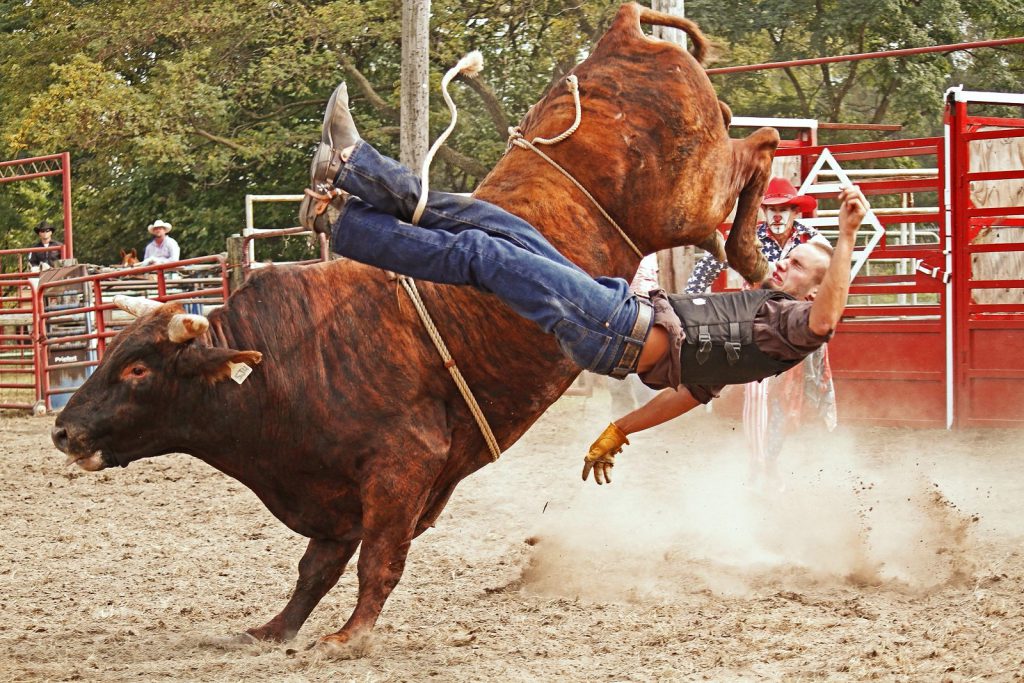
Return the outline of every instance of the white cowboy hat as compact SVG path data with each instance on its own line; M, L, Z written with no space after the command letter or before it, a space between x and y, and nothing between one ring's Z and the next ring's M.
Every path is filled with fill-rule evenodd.
M171 224L159 219L151 223L146 229L152 234L155 228L164 228L168 233L173 229Z

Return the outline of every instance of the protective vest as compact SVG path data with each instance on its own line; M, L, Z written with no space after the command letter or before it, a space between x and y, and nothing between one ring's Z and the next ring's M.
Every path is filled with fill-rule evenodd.
M687 383L709 385L738 384L761 380L785 371L797 364L799 360L785 361L776 359L763 352L754 342L753 321L758 310L767 300L795 300L789 295L779 291L758 289L732 293L689 295L668 294L668 299L682 322L686 338L681 350L681 380Z

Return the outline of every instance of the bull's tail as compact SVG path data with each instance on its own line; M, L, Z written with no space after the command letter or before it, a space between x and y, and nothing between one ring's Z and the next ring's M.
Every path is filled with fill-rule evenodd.
M638 30L640 23L644 24L666 26L684 31L689 36L691 43L690 52L697 62L703 65L710 52L711 44L698 27L696 23L684 18L652 10L634 3L622 6L616 21L623 19L625 14L629 13L634 15Z

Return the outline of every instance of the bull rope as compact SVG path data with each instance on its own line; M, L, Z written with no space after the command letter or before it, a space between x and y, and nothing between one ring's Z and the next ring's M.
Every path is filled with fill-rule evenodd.
M480 430L491 453L492 461L497 461L502 453L496 438L472 391L458 367L424 303L414 280L401 274L398 279L408 294L430 337L459 390ZM457 119L457 110L447 90L448 84L459 73L464 71L472 77L482 69L482 54L478 51L473 51L465 56L451 69L444 76L441 83L442 92L451 114L451 122L448 127L433 144L423 162L421 173L421 196L410 222L417 226L426 206L429 189L429 166L436 152L454 129Z
M492 461L497 461L501 453L500 447L487 420L469 386L448 349L440 332L434 323L424 303L414 280L405 276L399 276L399 280L408 294L437 350L471 412L491 453Z
M398 279L409 296L430 337L471 412L489 448L493 462L500 458L500 447L487 420L429 313L413 279L399 274ZM619 225L584 186L560 165L539 149L536 145L554 145L570 137L578 128L582 119L578 80L573 73L566 78L567 87L573 96L575 113L574 123L562 133L552 138L535 137L527 141L518 127L509 127L508 149L514 146L533 151L565 176L583 193L614 228L637 256L642 259L644 255ZM430 148L421 167L421 194L411 220L412 225L418 225L426 206L429 190L429 167L437 151L454 130L457 122L457 109L448 91L448 85L455 76L464 71L469 76L476 75L482 69L483 61L479 51L473 51L465 56L445 74L441 82L442 93L451 115L451 122Z
M637 256L642 259L644 255L619 225L584 186L571 175L568 171L537 147L537 145L553 145L564 140L574 133L581 123L581 107L577 75L571 74L566 78L567 87L573 96L575 109L575 119L572 125L561 134L553 138L536 137L527 141L519 127L509 127L508 131L509 135L507 150L514 146L532 151L545 160L575 185L591 202L611 225L617 230L622 238Z

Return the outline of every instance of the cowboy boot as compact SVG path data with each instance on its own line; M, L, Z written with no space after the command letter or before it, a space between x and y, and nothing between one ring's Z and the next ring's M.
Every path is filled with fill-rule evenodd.
M328 205L333 205L334 210L340 210L343 200L333 182L344 163L341 157L342 150L356 143L360 138L349 109L346 83L342 82L332 94L327 104L322 127L322 138L313 157L310 170L310 186L300 206L299 215L300 224L309 231L328 232L330 225L326 218Z

